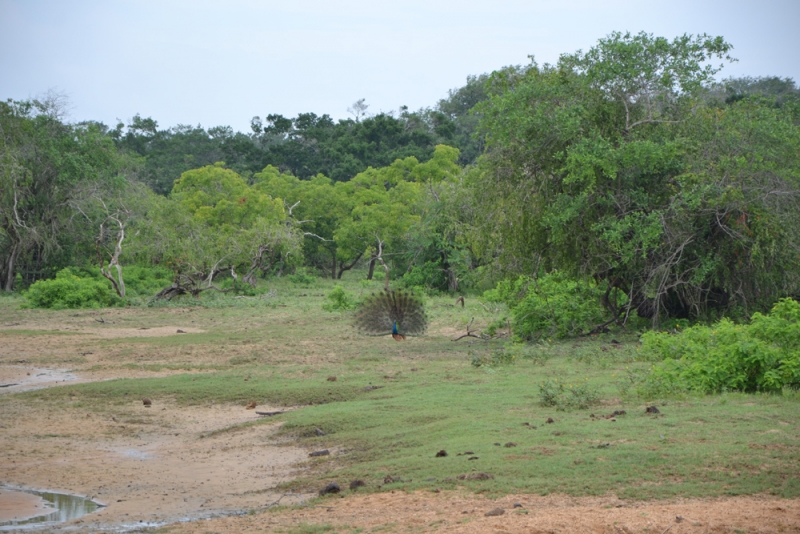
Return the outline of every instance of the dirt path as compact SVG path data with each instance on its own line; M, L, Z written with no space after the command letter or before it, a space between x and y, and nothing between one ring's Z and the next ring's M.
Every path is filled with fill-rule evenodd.
M629 532L668 533L800 532L800 501L760 496L656 502L622 502L613 497L575 499L562 496L513 495L496 500L463 492L391 492L361 494L347 490L307 506L310 495L282 495L275 487L303 470L309 452L277 439L277 424L235 427L258 418L253 411L234 405L179 406L168 398L157 399L149 409L138 399L125 405L82 409L38 404L35 408L6 393L78 382L140 376L150 377L186 371L145 370L124 366L129 362L165 363L187 360L212 364L233 355L210 349L189 354L173 349L130 350L123 344L104 345L106 341L127 338L182 335L178 332L202 332L207 326L189 312L169 311L176 320L168 326L154 325L144 311L115 310L113 319L129 327L99 323L93 315L62 315L60 323L43 326L25 318L3 325L0 360L0 486L47 490L83 495L107 505L99 511L46 531L94 532L162 525L173 533L338 532L436 532L458 533L509 532ZM41 499L0 489L0 520L41 510ZM501 515L485 515L497 507L503 510ZM269 507L277 502L301 507ZM279 407L260 406L265 412Z

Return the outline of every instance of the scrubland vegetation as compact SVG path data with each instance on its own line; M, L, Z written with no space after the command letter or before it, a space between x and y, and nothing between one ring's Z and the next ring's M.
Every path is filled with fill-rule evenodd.
M189 358L151 366L181 371L166 377L121 380L60 387L25 394L31 401L120 402L131 396L169 395L187 404L259 400L306 408L282 415L284 434L310 448L335 445L340 455L311 461L309 474L286 487L311 488L322 479L366 479L369 487L435 488L467 484L476 491L600 494L612 491L627 497L695 496L765 492L798 496L797 406L800 370L800 93L791 79L763 78L719 79L732 47L720 37L684 36L673 39L614 33L586 52L563 54L556 65L522 65L471 78L432 108L369 116L363 100L354 105L354 119L335 123L326 115L255 117L247 135L224 127L159 129L156 120L136 116L127 126L63 122L57 99L0 103L0 277L3 313L58 314L66 309L120 307L153 311L190 306L229 325L251 324L247 333L232 327L144 342L183 348L221 346L248 339L252 353L196 369ZM384 280L423 296L432 322L428 335L399 344L384 338L360 338L350 327L350 314L367 295L384 287ZM466 481L457 477L475 469L494 478ZM266 358L267 345L285 356ZM304 340L318 352L308 356Z

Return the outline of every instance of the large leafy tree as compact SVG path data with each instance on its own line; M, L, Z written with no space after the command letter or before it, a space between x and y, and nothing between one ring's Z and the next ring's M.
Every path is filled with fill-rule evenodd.
M613 33L587 52L563 55L555 66L533 64L525 69L496 73L491 81L493 93L489 101L479 106L489 145L488 155L474 175L474 186L482 197L485 226L479 237L482 249L498 258L505 269L530 273L557 268L606 282L609 291L623 291L641 316L657 318L660 313L687 316L734 305L755 306L771 303L775 297L798 289L798 275L800 171L796 154L800 153L796 108L768 106L749 98L719 109L703 98L720 67L710 61L715 58L729 59L730 45L719 37L685 35L672 41L651 35ZM615 314L617 299L605 299Z
M95 123L71 124L64 122L61 115L62 103L56 98L46 98L41 100L0 102L0 262L0 277L3 290L12 291L17 274L27 283L54 275L59 268L70 264L83 263L94 254L93 245L97 230L98 219L107 215L94 210L96 198L113 197L126 183L125 174L136 166L129 160L120 156L103 126Z
M312 113L304 113L293 119L277 115L268 115L265 122L255 116L250 124L256 137L265 147L265 159L268 163L303 179L322 174L336 181L346 181L370 167L384 167L396 160L412 156L424 161L431 157L436 142L436 136L425 122L412 120L405 114L399 118L384 113L358 120L340 120L335 124L328 115L318 116Z
M307 180L302 180L287 172L280 172L276 167L267 166L263 171L254 175L255 183L253 187L277 199L282 200L293 222L303 235L303 255L307 264L330 272L333 279L337 274L337 245L333 234L350 210L350 202L341 185L320 174Z
M385 265L404 245L409 229L419 221L418 205L422 185L414 179L414 174L419 165L417 158L410 157L403 159L399 159L390 165L379 169L369 168L341 186L350 198L352 208L334 234L338 249L339 258L343 266L351 267L365 254L369 254L369 265L368 278L372 278L376 261L383 261ZM343 273L341 267L338 277Z
M137 260L168 265L176 273L175 284L166 290L167 297L185 292L197 293L215 287L212 282L217 275L228 273L237 279L242 275L242 281L254 285L258 276L300 260L299 234L287 218L282 199L272 197L257 187L250 186L240 175L219 163L183 173L176 183L169 198L154 196L149 201L147 217L140 220L135 229L136 234L132 241L132 253Z

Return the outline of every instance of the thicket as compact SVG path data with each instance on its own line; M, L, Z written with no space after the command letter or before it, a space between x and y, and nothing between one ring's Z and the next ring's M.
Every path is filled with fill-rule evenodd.
M31 285L24 295L30 307L57 309L86 308L99 308L119 305L124 302L111 291L111 284L106 280L93 277L80 277L69 268L65 268L58 272L55 278L47 280L40 280Z
M478 105L487 142L485 157L464 179L473 187L477 228L471 233L482 258L491 258L505 275L534 275L541 269L563 271L572 277L602 281L624 293L640 317L652 319L654 326L665 317L695 319L743 310L743 314L766 310L780 297L800 293L800 159L800 104L793 84L769 84L754 80L715 84L714 77L730 57L731 45L721 37L683 35L671 40L642 33L633 35L614 32L587 51L562 55L556 65L536 64L492 73L489 99ZM609 298L605 303L610 313L622 323L625 313Z
M130 266L123 269L127 295L121 299L113 290L109 281L100 274L99 268L95 267L78 268L76 267L61 269L53 279L40 280L31 285L23 294L29 307L54 309L95 308L133 304L142 304L172 282L173 273L168 269L157 266Z
M777 302L768 314L755 313L748 324L737 324L726 318L711 325L696 325L674 333L647 331L642 337L642 351L659 360L641 385L640 393L650 396L666 393L693 391L707 393L716 393L725 391L762 392L780 392L784 387L800 389L800 303L786 297Z
M350 310L356 307L357 302L351 295L346 292L342 285L337 284L331 292L327 296L327 301L321 306L324 310L329 312Z
M422 162L431 159L436 145L446 144L460 149L460 165L473 163L482 153L483 141L476 133L479 116L471 112L475 105L487 97L485 86L488 75L468 77L465 86L449 91L448 96L432 107L411 111L404 107L395 112L372 114L368 112L369 105L362 100L353 105L354 118L335 121L327 114L301 113L294 117L285 117L279 114L252 117L250 132L234 132L228 125L205 128L184 125L162 129L154 118L137 115L126 124L120 123L108 133L122 152L136 155L142 158L140 178L159 194L168 195L176 178L187 171L224 160L236 173L249 177L271 166L305 180L322 174L336 181L347 181L370 167L377 168L388 166L396 160L413 157Z
M513 280L504 280L498 283L495 289L484 292L484 298L491 302L504 303L508 309L515 338L523 340L535 340L543 338L565 338L587 333L602 323L608 314L601 303L605 292L594 283L573 279L560 272L555 271L537 278L521 276ZM493 328L501 327L506 319L502 318Z

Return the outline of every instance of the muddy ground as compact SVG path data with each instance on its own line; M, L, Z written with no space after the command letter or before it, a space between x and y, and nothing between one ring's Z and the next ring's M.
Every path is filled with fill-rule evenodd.
M157 376L180 371L131 369L124 364L137 361L166 362L187 358L176 349L154 349L145 355L124 345L125 338L173 336L220 326L185 310L162 310L156 319L146 310L50 314L46 328L36 312L21 313L10 321L7 314L0 321L0 454L0 521L37 514L42 502L11 489L43 489L87 496L106 506L97 512L45 530L90 532L135 530L153 526L174 533L329 532L645 532L654 533L715 532L800 532L800 501L758 496L650 502L622 501L615 497L575 498L562 496L512 495L496 500L463 492L386 492L362 495L349 491L310 502L312 495L281 493L276 486L305 470L309 452L277 437L278 423L220 431L261 417L243 406L212 404L184 407L166 397L157 399L148 408L137 398L124 405L75 408L37 403L32 406L8 394L27 389L122 377ZM192 360L212 364L230 358L235 348L224 352L212 349L192 353ZM279 406L259 406L258 411L278 411Z

